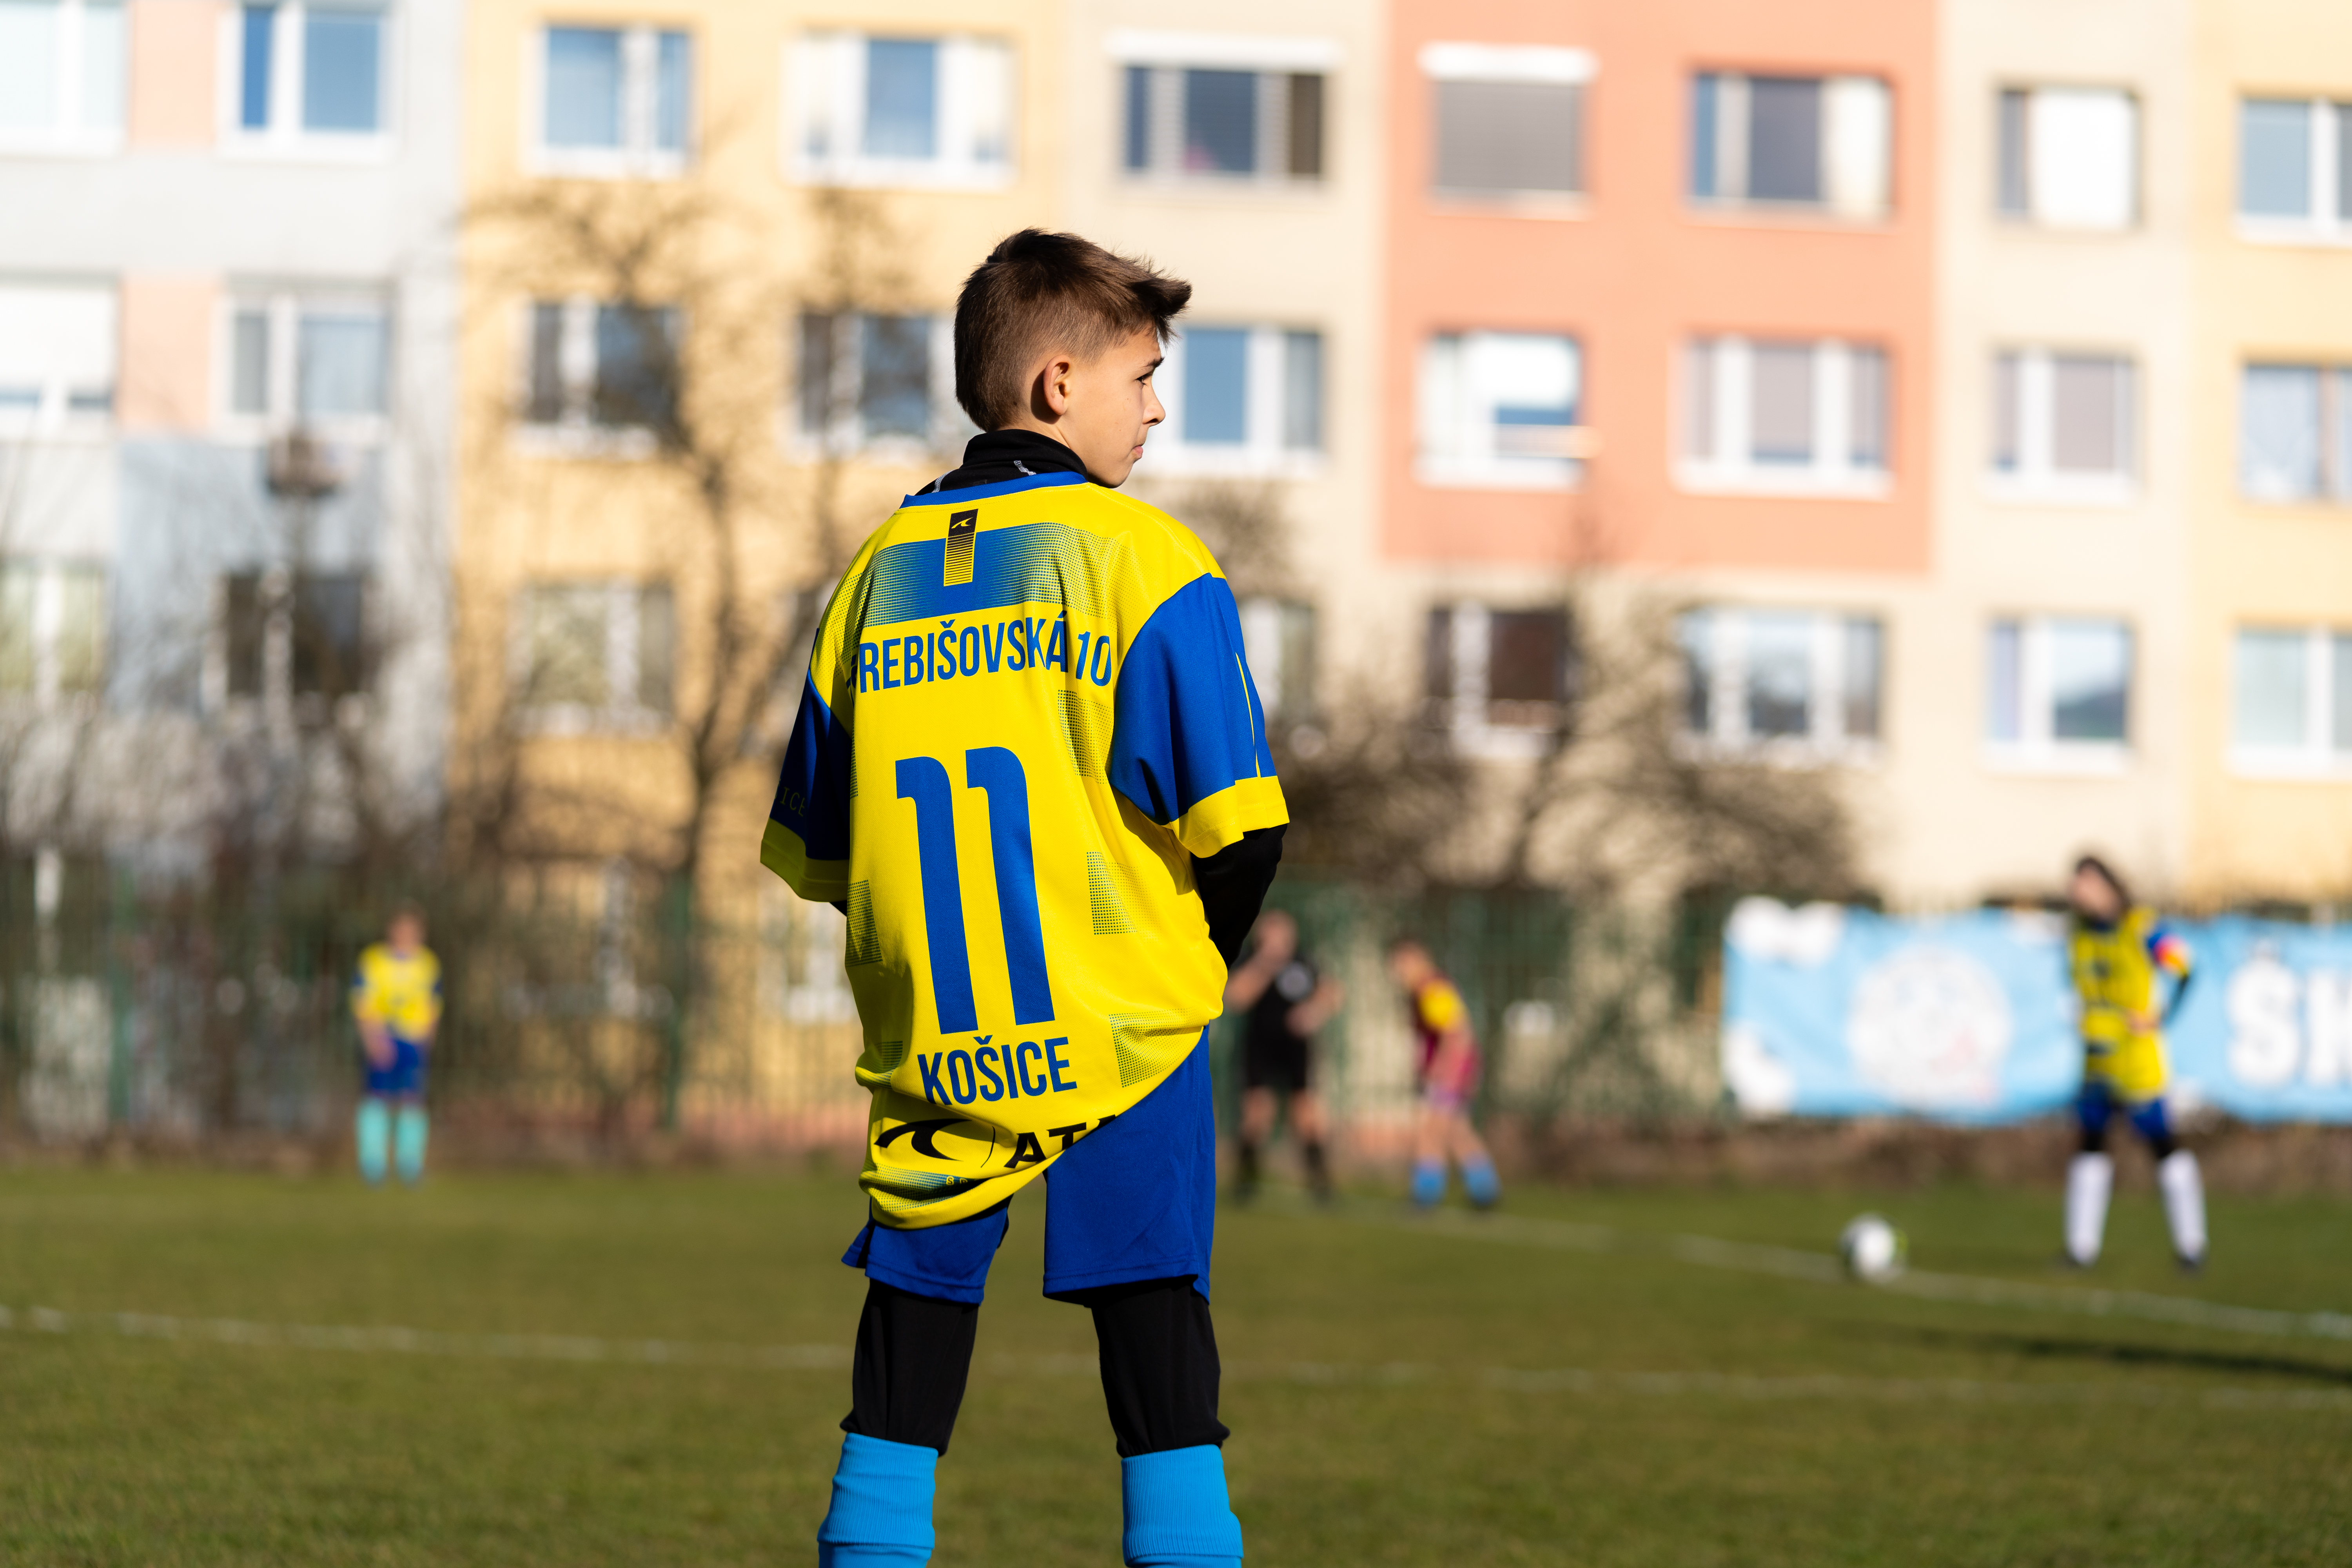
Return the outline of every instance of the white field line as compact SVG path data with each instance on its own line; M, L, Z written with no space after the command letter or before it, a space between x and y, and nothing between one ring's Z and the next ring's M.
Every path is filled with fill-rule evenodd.
M1990 1278L1909 1271L1874 1288L1931 1300L2101 1317L2124 1317L2255 1335L2352 1340L2352 1314L2325 1311L2298 1312L2236 1306L2149 1292L2042 1284ZM1425 1215L1351 1214L1358 1222L1454 1238L1562 1250L1663 1255L1696 1265L1841 1285L1848 1283L1838 1259L1827 1254L1686 1235L1643 1236L1590 1224L1502 1215L1473 1215L1449 1210Z
M1414 1363L1350 1363L1244 1361L1224 1363L1226 1380L1318 1387L1387 1387L1470 1383L1508 1393L1658 1398L1713 1397L1751 1402L1843 1401L1980 1405L2116 1405L2352 1412L2352 1390L2217 1387L2140 1382L2038 1382L1861 1377L1829 1373L1768 1375L1702 1371L1668 1373L1494 1367L1464 1370ZM131 1313L69 1314L48 1308L0 1309L0 1331L50 1335L110 1334L125 1338L266 1350L304 1350L436 1357L543 1361L576 1364L741 1367L782 1371L843 1372L852 1362L848 1348L831 1345L751 1346L715 1342L537 1334L467 1334L386 1327L299 1325ZM1095 1378L1098 1370L1094 1356L1075 1354L995 1355L980 1358L980 1370L1002 1377Z

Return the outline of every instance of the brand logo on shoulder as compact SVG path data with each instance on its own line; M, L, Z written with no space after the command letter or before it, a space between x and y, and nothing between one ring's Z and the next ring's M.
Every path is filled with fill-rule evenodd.
M968 584L972 581L974 551L976 542L978 509L967 509L951 513L949 521L942 585Z

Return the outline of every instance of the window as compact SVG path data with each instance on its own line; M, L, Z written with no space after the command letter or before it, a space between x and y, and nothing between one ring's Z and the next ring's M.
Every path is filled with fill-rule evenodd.
M274 150L381 152L389 130L387 17L383 7L335 0L249 0L229 15L231 88L225 106L231 144Z
M529 309L529 353L524 419L528 426L578 434L625 432L662 437L675 429L680 376L677 354L680 317L674 307L576 300L532 302Z
M1891 99L1885 82L1869 76L1795 77L1703 73L1694 79L1691 194L1703 204L1811 208L1849 218L1879 218L1890 207Z
M2137 100L2121 89L2043 88L2003 89L1998 101L1997 206L2001 216L2056 229L2116 230L2128 228L2136 221L2138 177L2137 160Z
M974 429L954 401L950 321L929 315L832 314L807 312L798 318L799 429L804 438L840 452L892 444L928 450L951 447Z
M110 287L50 285L0 285L0 437L104 429L111 420L117 357L117 294Z
M1420 65L1433 84L1435 132L1434 189L1443 195L1481 198L1574 195L1584 191L1585 88L1594 72L1593 56L1579 49L1443 43L1423 47Z
M1316 715L1316 612L1310 604L1266 597L1250 597L1240 602L1239 614L1250 674L1266 719L1276 729L1310 721Z
M2134 465L2134 366L2130 360L2116 355L2024 349L1997 353L1993 363L1993 434L1991 461L1996 490L2034 499L2118 502L2129 500Z
M1988 642L1987 738L1994 761L2021 765L2120 767L2126 755L2133 658L2133 634L2126 623L2101 618L2002 618L1992 623Z
M969 37L907 37L830 32L806 35L793 46L790 67L796 113L787 119L786 163L799 178L824 184L950 187L1000 186L1012 177L1011 129L1014 107L1012 48L1003 41Z
M2248 98L2241 101L2238 212L2244 230L2252 237L2299 239L2352 237L2352 104L2317 100Z
M1687 735L1714 748L1735 752L1764 748L1832 755L1866 751L1881 739L1884 632L1876 617L1806 610L1711 607L1685 613L1676 625L1685 672L1684 723Z
M0 562L0 700L30 699L39 701L97 693L103 679L105 576L99 566L16 559Z
M1123 102L1122 164L1130 177L1270 182L1319 181L1325 174L1325 105L1327 73L1338 61L1337 47L1320 39L1121 31L1110 36L1110 53L1120 63Z
M1433 336L1424 347L1421 374L1419 476L1424 484L1557 489L1575 484L1587 435L1581 421L1581 355L1577 340L1562 335L1496 332L1470 332Z
M2321 627L2241 628L2234 640L2234 721L2231 764L2241 773L2291 776L2352 773L2352 632Z
M382 298L364 294L243 293L233 299L228 313L224 403L230 423L270 431L301 426L331 428L347 438L360 438L379 431L388 406L389 321Z
M2291 364L2248 364L2242 371L2241 408L2241 492L2249 500L2272 502L2352 501L2352 369Z
M351 573L295 573L274 569L230 574L223 583L225 695L231 700L333 701L366 692L369 685L369 654L365 621L365 576Z
M1271 326L1202 323L1181 327L1155 381L1170 417L1146 446L1147 471L1160 474L1255 474L1300 470L1318 458L1323 443L1323 340L1320 332Z
M124 121L126 70L125 7L121 0L0 0L0 148L15 151L104 152L121 144Z
M1883 350L1836 340L1776 340L1727 335L1694 340L1685 354L1684 454L1676 477L1686 490L1725 493L1882 496L1887 491L1890 372Z
M692 44L687 32L647 27L558 26L544 28L541 56L539 136L533 161L541 173L598 177L677 175L685 166L691 130Z
M1570 621L1566 609L1556 607L1505 608L1475 602L1433 607L1428 617L1425 667L1432 711L1465 751L1496 757L1539 755L1566 722L1573 690L1573 653Z
M535 728L560 732L651 729L671 714L677 628L673 599L667 584L605 583L534 584L520 595L516 653L521 709Z

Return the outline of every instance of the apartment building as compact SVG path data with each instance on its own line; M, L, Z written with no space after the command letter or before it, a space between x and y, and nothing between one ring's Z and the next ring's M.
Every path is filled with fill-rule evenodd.
M2190 817L2185 882L2209 898L2338 902L2352 881L2352 15L2315 0L2208 0L2195 6L2187 52L2192 63L2184 164L2196 310L2185 417L2189 491L2186 773Z
M1422 674L1465 751L1499 761L1538 754L1570 699L1571 583L1585 604L1642 598L1685 606L1690 742L1709 752L1848 767L1864 809L1884 816L1908 736L1885 700L1888 654L1934 563L1934 281L1940 135L1932 6L1676 5L1642 8L1408 0L1395 7L1391 57L1383 555L1428 628ZM1880 851L1874 873L1901 882L1900 852Z
M453 304L446 232L457 205L458 5L452 0L221 5L217 0L23 0L0 15L0 185L13 216L0 247L0 697L12 723L76 739L63 750L14 749L11 836L141 851L165 867L193 865L238 789L215 766L225 741L274 763L301 753L305 735L339 729L362 737L373 806L394 818L427 811L441 774L440 684ZM83 771L68 811L38 774L45 753Z

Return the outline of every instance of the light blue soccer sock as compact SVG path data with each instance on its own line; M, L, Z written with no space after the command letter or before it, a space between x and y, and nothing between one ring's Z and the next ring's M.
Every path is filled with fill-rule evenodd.
M355 1114L355 1138L359 1168L363 1179L371 1184L381 1184L386 1173L390 1117L389 1109L382 1099L364 1096L360 1101Z
M427 1142L428 1122L425 1109L420 1105L402 1105L396 1115L394 1126L394 1152L399 1175L404 1183L414 1185L422 1179Z
M929 1562L935 1542L932 1512L937 1450L847 1433L833 1484L830 1510L818 1532L819 1568L919 1568Z
M1446 1184L1445 1166L1442 1161L1424 1161L1416 1163L1412 1181L1412 1199L1417 1205L1423 1207L1434 1206L1444 1198Z
M1490 1157L1482 1154L1463 1162L1463 1173L1465 1188L1472 1203L1482 1207L1493 1205L1499 1199L1499 1183L1496 1168Z
M1130 1457L1122 1460L1124 1517L1123 1560L1131 1568L1237 1568L1244 1554L1241 1526L1231 1510L1221 1450L1212 1444Z

